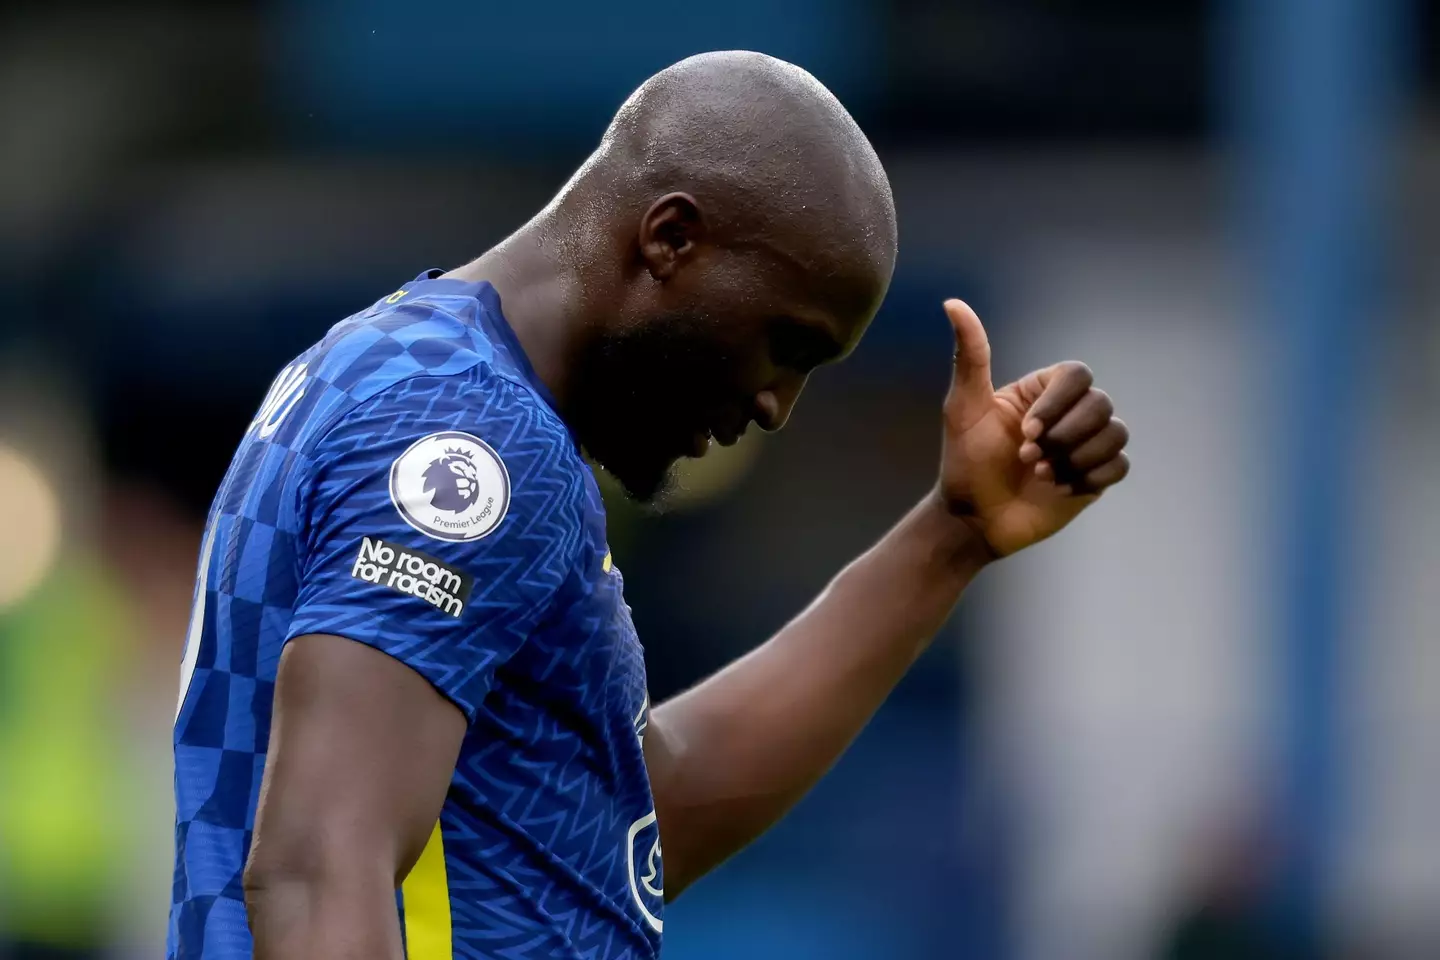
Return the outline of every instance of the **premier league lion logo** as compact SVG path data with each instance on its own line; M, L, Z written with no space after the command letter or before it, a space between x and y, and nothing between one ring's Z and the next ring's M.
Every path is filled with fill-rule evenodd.
M475 541L493 532L506 515L510 497L509 475L499 455L479 437L459 431L446 431L431 434L412 443L391 465L388 488L391 501L407 524L430 538L455 542Z
M426 492L432 494L430 502L434 508L454 513L465 511L477 501L479 494L478 474L474 461L467 452L449 447L441 457L435 460L425 469L423 476Z

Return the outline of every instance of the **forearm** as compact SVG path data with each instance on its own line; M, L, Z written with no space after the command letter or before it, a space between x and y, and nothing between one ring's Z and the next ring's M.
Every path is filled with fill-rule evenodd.
M936 498L927 497L904 517L880 542L845 568L805 611L766 643L691 690L656 708L650 731L662 741L646 747L666 855L666 889L672 896L758 835L780 817L829 769L932 639L989 555L969 526L948 513Z
M373 877L353 870L325 877L290 876L267 878L254 876L247 878L246 895L247 911L253 936L255 960L404 960L393 879L377 872Z

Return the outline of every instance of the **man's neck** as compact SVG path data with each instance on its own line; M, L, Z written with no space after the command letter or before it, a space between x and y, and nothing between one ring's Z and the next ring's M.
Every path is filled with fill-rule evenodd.
M577 307L585 301L580 295L579 278L560 255L559 245L547 240L541 225L533 221L472 262L449 272L445 276L469 282L485 281L493 285L500 297L505 317L537 375L553 395L563 417L571 400L573 372L589 330Z

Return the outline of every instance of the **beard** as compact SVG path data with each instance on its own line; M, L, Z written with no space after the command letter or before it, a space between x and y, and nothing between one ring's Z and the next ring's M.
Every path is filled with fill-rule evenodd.
M723 373L727 362L726 351L708 334L709 322L703 316L680 314L656 319L632 329L607 333L591 344L579 363L573 423L582 445L591 458L618 481L629 497L643 504L661 507L666 494L676 489L675 463L690 452L696 434L707 428L705 397L722 395Z

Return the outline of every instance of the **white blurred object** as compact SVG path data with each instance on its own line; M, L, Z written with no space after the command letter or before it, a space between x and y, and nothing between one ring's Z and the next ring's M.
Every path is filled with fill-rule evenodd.
M0 441L0 611L22 600L41 583L58 555L61 537L60 502L55 488L30 458L14 447Z
M1132 430L1133 475L1055 539L1000 564L983 582L986 727L1018 814L1013 923L1020 960L1142 960L1178 907L1195 860L1195 839L1249 800L1263 743L1265 695L1271 689L1257 532L1265 514L1251 450L1255 356L1220 225L1220 192L1214 170L1198 152L1118 151L972 161L964 171L915 168L897 197L914 249L943 233L976 258L971 269L992 281L991 335L997 381L1070 357L1089 362Z
M1200 237L1186 243L1092 235L1047 239L1026 256L1027 280L1016 307L1026 322L1026 367L1076 357L1089 362L1132 430L1133 475L1063 534L997 570L1000 710L1007 744L1033 815L1018 908L1026 958L1142 958L1172 910L1199 830L1238 798L1254 771L1267 681L1255 566L1259 538L1247 528L1260 517L1249 447L1244 339L1222 265Z

